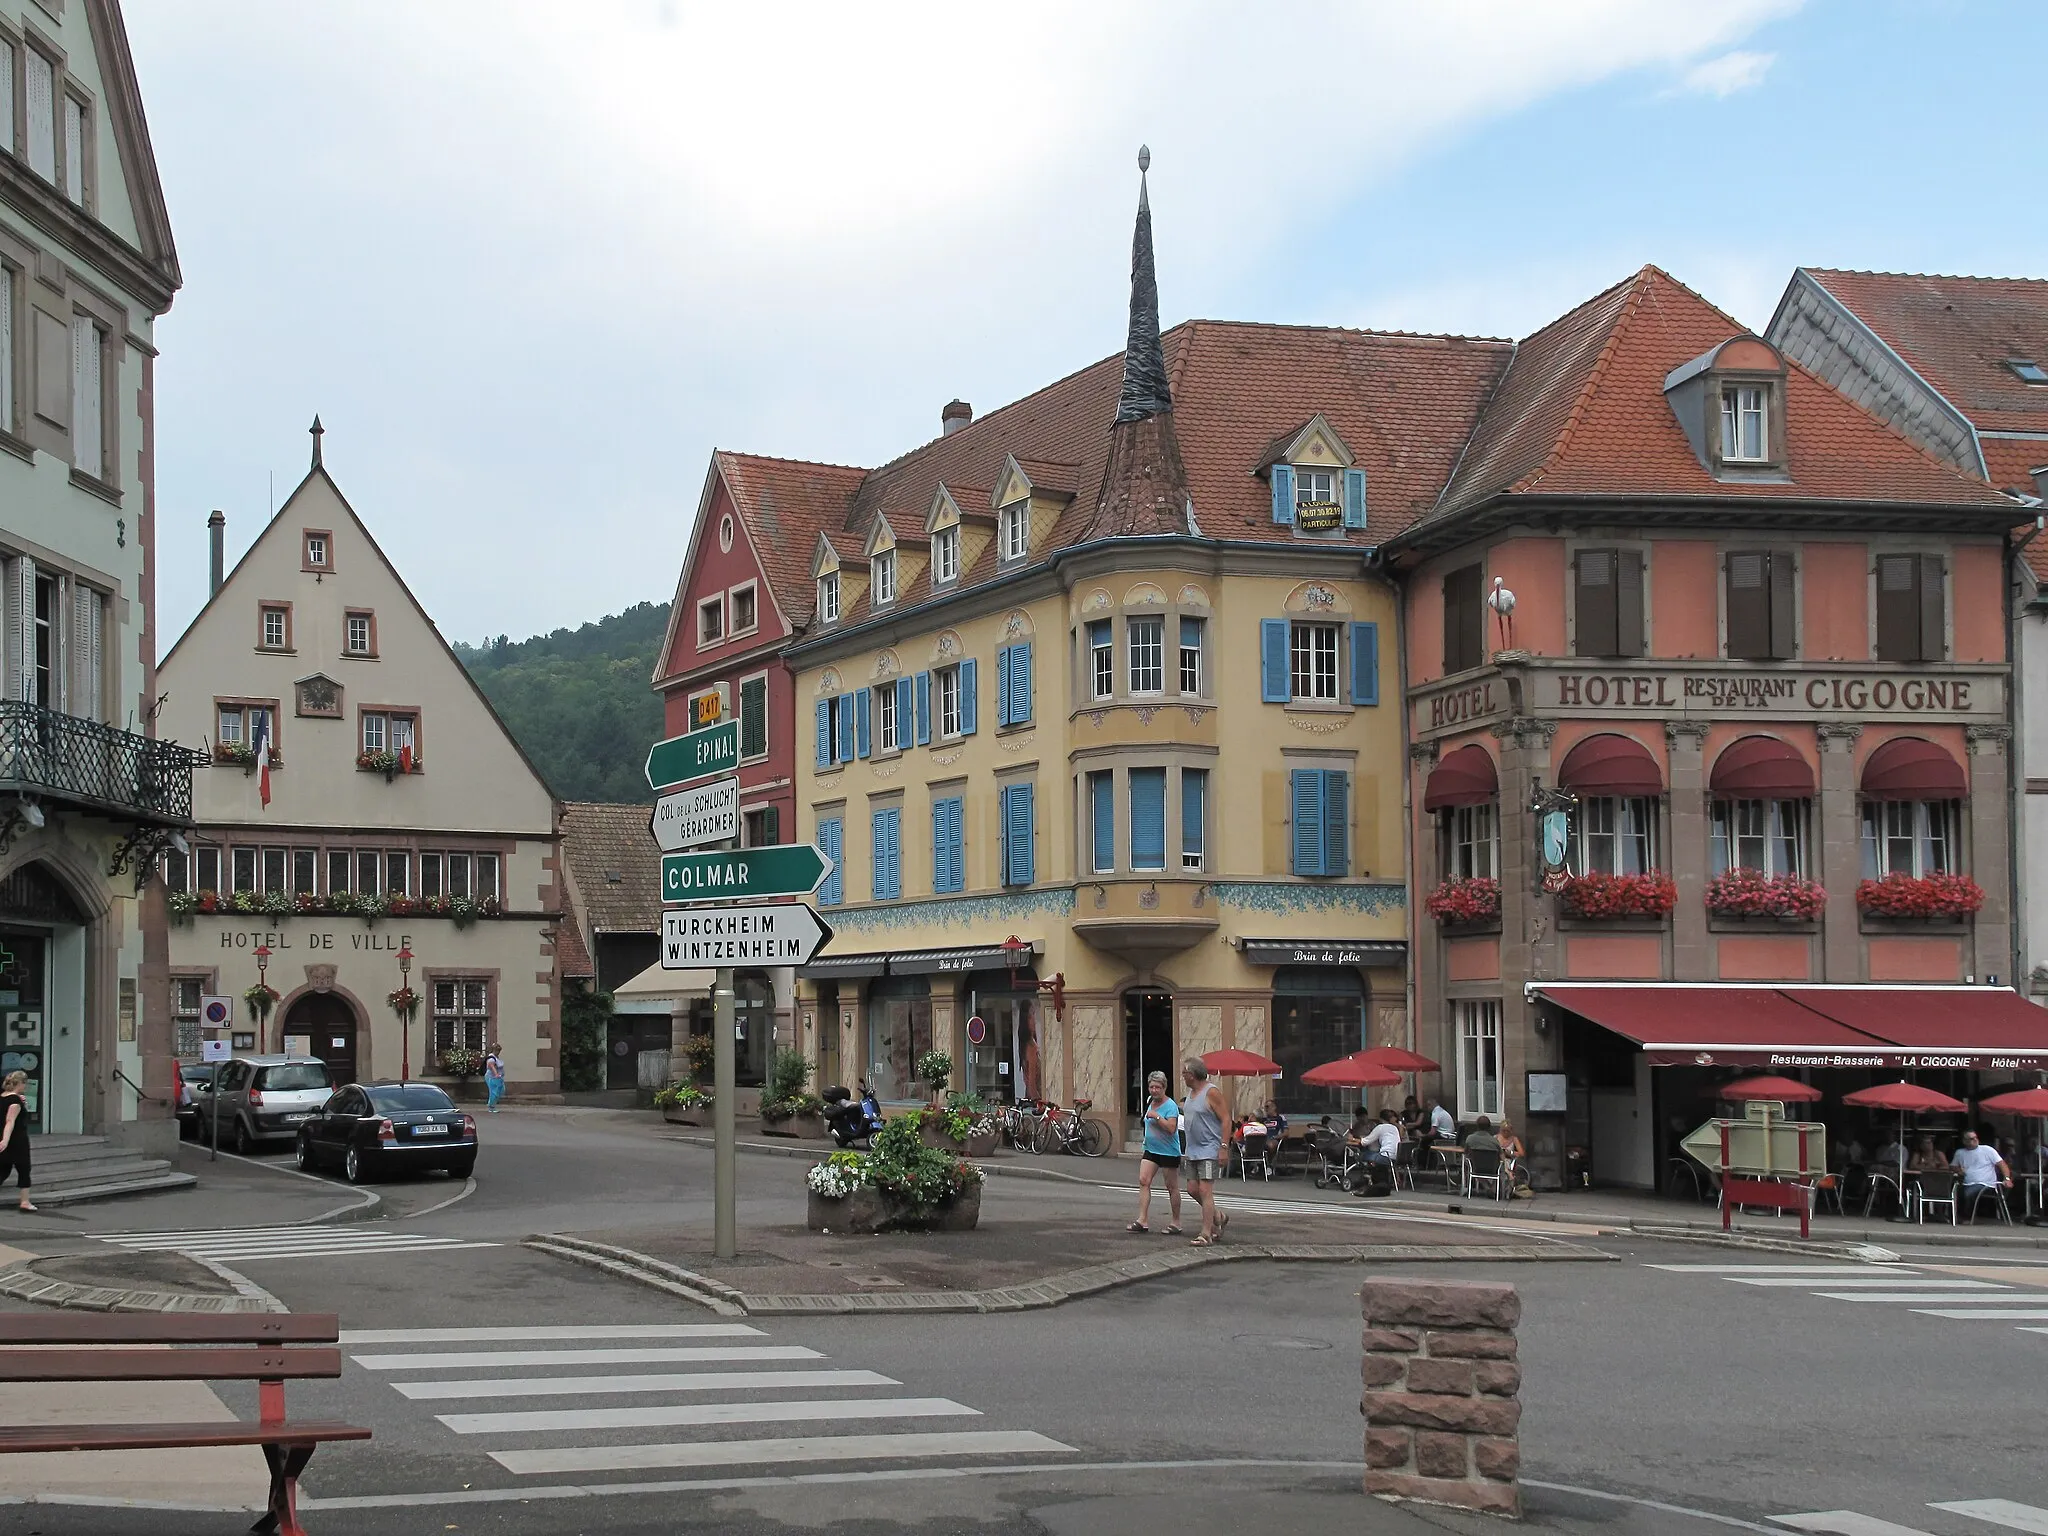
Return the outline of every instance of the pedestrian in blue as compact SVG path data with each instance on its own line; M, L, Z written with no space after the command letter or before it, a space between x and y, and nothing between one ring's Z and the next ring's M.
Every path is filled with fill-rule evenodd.
M499 1045L494 1042L490 1047L484 1066L484 1076L488 1099L487 1112L496 1114L505 1086L505 1069Z

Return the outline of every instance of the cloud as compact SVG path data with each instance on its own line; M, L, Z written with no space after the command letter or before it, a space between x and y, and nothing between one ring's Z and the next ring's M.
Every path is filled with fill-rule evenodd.
M1722 98L1755 89L1760 86L1776 58L1776 54L1737 50L1698 63L1685 72L1678 87L1678 94L1705 95Z
M1120 342L1137 143L1148 140L1168 318L1211 312L1374 186L1483 126L1607 79L1717 63L1797 0L1725 0L1709 8L1645 0L1309 1L1280 10L1208 0L1151 8L1053 0L1026 7L585 0L572 17L539 0L437 0L432 6L277 6L261 0L131 3L126 12L188 285L158 333L160 635L174 636L204 599L206 509L225 507L238 546L304 471L306 421L322 412L328 465L446 632L462 638L570 624L671 589L712 446L876 464L935 434L940 404L957 393L986 410L1107 353Z

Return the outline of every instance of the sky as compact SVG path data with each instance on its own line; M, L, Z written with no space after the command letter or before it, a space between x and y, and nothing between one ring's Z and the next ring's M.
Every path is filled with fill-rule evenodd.
M1520 336L1650 261L1760 329L1795 265L2048 276L2038 67L2048 50L2048 7L2031 0L1292 0L1267 4L687 4L684 0L126 1L127 20L186 283L157 334L159 633L177 635L205 600L207 511L225 510L231 561L307 471L311 417L323 418L327 467L447 636L541 633L672 594L714 448L874 466L930 439L955 395L986 412L1121 347L1139 142L1148 142L1163 315Z

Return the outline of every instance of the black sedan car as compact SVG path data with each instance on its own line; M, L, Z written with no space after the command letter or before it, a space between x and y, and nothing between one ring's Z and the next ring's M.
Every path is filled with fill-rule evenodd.
M296 1166L309 1172L325 1166L339 1167L350 1183L361 1183L397 1170L442 1169L457 1178L467 1178L473 1170L478 1146L475 1118L456 1107L441 1087L422 1083L351 1084L338 1090L297 1130Z

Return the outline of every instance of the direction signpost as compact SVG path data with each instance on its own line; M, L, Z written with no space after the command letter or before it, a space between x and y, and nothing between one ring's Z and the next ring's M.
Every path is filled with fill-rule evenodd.
M716 842L737 840L740 781L736 776L728 776L665 793L657 799L650 820L650 831L664 852L677 852Z
M739 766L739 721L727 721L658 742L650 750L645 766L645 773L651 788L659 790L715 774L730 772Z
M695 903L778 897L804 897L816 892L833 870L833 861L814 845L801 844L709 851L666 853L661 859L661 898L664 903Z
M752 966L797 966L806 965L833 933L808 906L793 904L665 909L660 957L664 969Z

